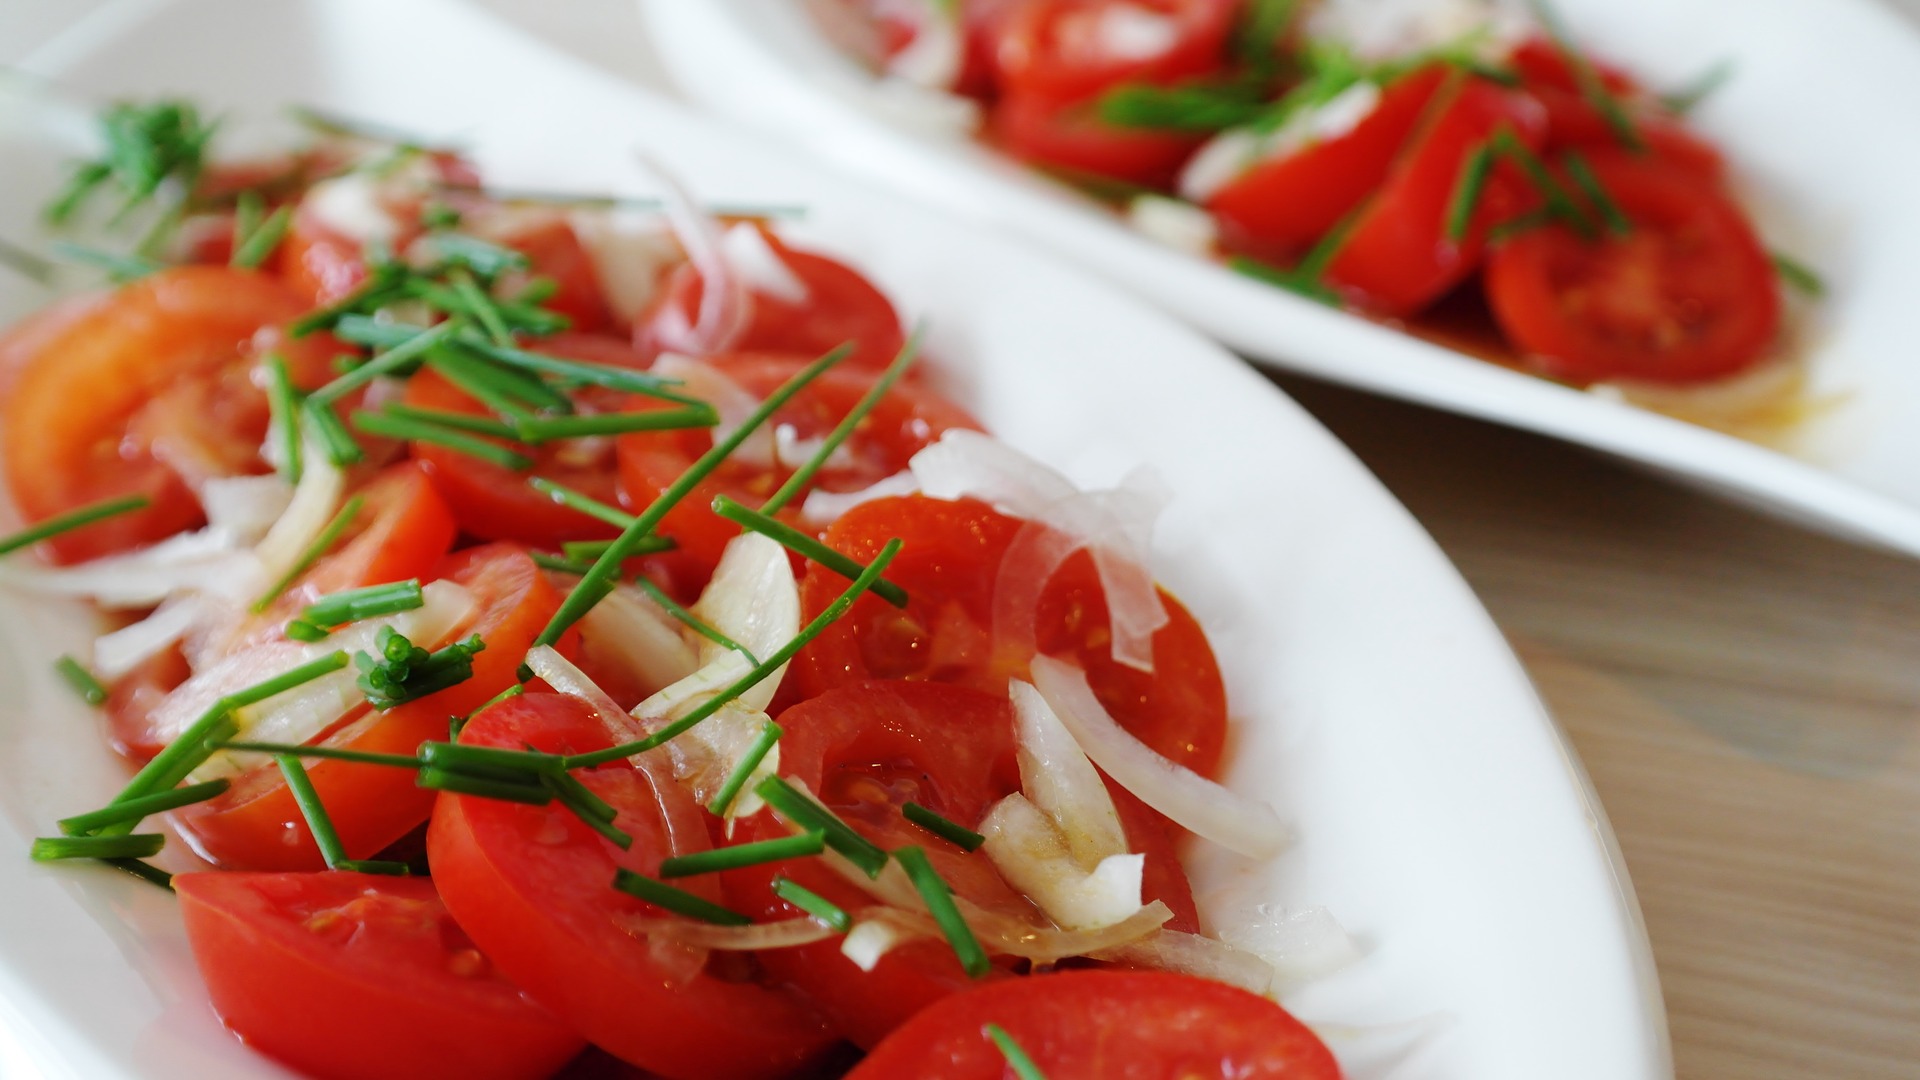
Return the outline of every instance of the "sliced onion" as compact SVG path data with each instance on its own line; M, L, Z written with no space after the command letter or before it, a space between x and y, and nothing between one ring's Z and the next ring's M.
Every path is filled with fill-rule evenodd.
M111 682L180 642L208 617L212 601L198 593L180 593L168 598L148 617L95 639L93 646L93 670L102 680Z
M810 524L821 526L830 524L855 506L881 498L910 495L921 492L919 483L911 469L903 471L882 479L863 489L841 493L831 492L817 488L809 492L801 508L801 517Z
M978 827L985 838L982 848L1007 882L1034 902L1051 920L1071 930L1092 930L1119 923L1140 910L1145 856L1125 853L1108 855L1088 870L1075 859L1059 827L1022 795L1014 792L997 803Z
M271 475L224 477L207 480L199 490L199 498L210 526L229 531L240 545L257 545L289 508L295 490L281 476Z
M716 444L728 438L748 421L761 404L761 400L717 368L697 359L677 353L666 353L657 359L652 368L655 373L682 382L681 391L712 404L720 420L711 431ZM734 452L733 457L750 464L770 466L776 464L777 450L774 434L762 424Z
M679 304L666 306L653 330L667 348L696 355L708 355L728 350L745 330L752 317L752 295L734 273L724 253L718 223L695 204L680 183L664 169L649 160L643 159L659 180L669 223L702 283L701 300L694 320L689 324Z
M635 935L674 941L702 949L726 951L751 951L798 947L828 939L836 935L836 931L811 918L790 919L744 926L724 926L687 919L651 917L628 913L614 917L622 928Z
M1153 935L1095 954L1095 958L1136 966L1176 972L1209 979L1265 996L1273 992L1276 974L1273 967L1260 956L1207 937L1164 929Z
M211 527L171 537L147 548L66 567L48 567L0 561L0 583L50 595L90 597L105 610L152 607L176 592L198 591L229 599L250 600L265 586L267 578L256 556L242 549L229 531Z
M597 664L616 667L629 673L649 693L656 692L692 674L700 665L698 654L682 633L682 625L666 613L652 598L631 585L620 584L581 618L582 648Z
M314 434L308 432L303 443L304 465L301 478L285 511L255 548L254 552L269 581L277 580L297 565L304 553L324 531L339 508L346 484L345 473L329 459L325 448Z
M1014 707L1016 744L1023 799L1047 816L1064 838L1070 853L1083 870L1090 870L1107 857L1128 853L1126 833L1104 781L1063 723L1033 686L1022 680L1012 680L1009 693Z
M798 305L806 303L810 295L807 285L773 247L760 227L750 222L736 222L726 230L721 239L722 252L742 287L756 293L768 295L789 304Z
M958 82L964 59L964 42L961 28L944 0L918 0L920 19L913 38L907 47L885 61L885 73L889 76L929 90L952 90ZM953 5L951 10L957 12L959 5Z
M1035 685L1087 755L1109 776L1147 804L1199 836L1252 858L1269 858L1286 848L1291 833L1269 804L1241 796L1157 754L1115 722L1091 691L1082 670L1050 657L1036 656L1030 665Z
M923 493L938 499L974 498L988 503L1000 512L1022 518L1036 518L1050 506L1077 493L1077 488L1063 475L986 433L950 428L940 439L916 453L908 464Z
M1275 905L1259 905L1253 919L1221 926L1219 937L1230 946L1263 959L1274 971L1276 989L1285 989L1321 978L1356 962L1362 954L1358 944L1326 907L1312 907L1290 912Z
M356 171L313 184L301 200L299 212L310 215L329 230L364 245L371 242L392 243L400 236L402 225L387 208L379 181L369 173Z
M1204 257L1213 254L1218 242L1217 220L1205 210L1189 202L1151 194L1138 195L1128 204L1127 221L1135 231L1173 250Z
M863 972L872 972L883 957L894 948L921 935L897 925L895 921L882 917L857 919L841 943L841 953ZM887 909L871 909L877 913Z
M578 210L569 215L569 223L589 255L608 306L621 325L631 325L649 307L668 268L684 260L685 255L665 220L657 213L624 207L607 210Z
M800 610L797 584L786 548L760 533L746 532L730 541L711 579L692 609L696 616L757 657L768 657L789 643L800 630ZM740 696L743 703L753 708L765 709L773 698L786 669L783 665ZM702 664L712 664L724 655L737 656L736 651L702 637L696 644Z
M590 706L603 725L609 738L616 744L632 741L644 736L644 730L630 719L627 713L587 675L550 646L538 645L529 650L524 661L530 671L557 692L580 700Z

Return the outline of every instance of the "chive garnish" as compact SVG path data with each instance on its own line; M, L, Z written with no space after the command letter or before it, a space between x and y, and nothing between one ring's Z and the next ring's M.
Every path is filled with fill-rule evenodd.
M308 399L302 402L301 409L303 424L315 433L321 443L330 463L343 468L363 459L364 451L331 407Z
M447 275L455 290L497 345L511 345L514 339L492 297L479 286L472 274L465 267L456 267Z
M459 430L405 417L391 412L376 412L357 410L352 414L351 422L354 427L366 433L415 442L429 443L513 471L525 471L535 464L531 458Z
M53 517L22 531L0 539L0 555L4 555L55 536L70 532L105 519L145 508L150 503L146 497L136 495L105 500Z
M554 800L555 794L551 788L538 783L482 778L436 768L421 768L415 782L422 788L530 805L546 805Z
M746 658L750 665L757 666L760 662L751 651L696 615L669 595L656 584L645 577L638 577L634 583L672 617L699 635L720 646L736 652Z
M511 425L495 418L442 410L419 408L393 402L383 405L382 411L399 418L423 422L442 428L513 440L520 434Z
M779 776L769 776L756 785L755 792L785 819L805 832L822 832L825 845L839 853L872 878L877 878L885 867L888 857L886 852L854 830L829 809Z
M289 587L316 562L331 549L358 516L364 501L363 496L355 495L347 500L335 516L286 572L250 606L250 610L256 614L262 613Z
M1722 59L1714 64L1679 90L1659 97L1663 107L1673 114L1685 116L1726 83L1735 72L1736 65L1729 59Z
M419 758L403 755L354 750L318 745L308 745L234 740L215 743L213 749L253 752L326 760L337 760L352 763L413 769L420 766Z
M675 409L659 409L577 416L551 417L535 417L521 425L521 432L526 441L536 443L595 435L615 435L635 432L677 430L713 427L720 421L717 412L710 406L703 403Z
M122 204L114 216L114 224L154 196L169 179L177 182L182 205L204 167L205 150L217 126L217 122L203 122L195 105L183 100L160 100L146 106L120 102L103 109L99 120L107 151L102 160L79 165L70 180L43 213L48 224L61 227L104 184L110 181L122 191Z
M473 655L486 649L485 641L477 634L430 652L416 645L390 625L380 627L375 643L377 655L357 651L352 659L361 672L357 684L372 705L378 710L385 711L466 681L473 676Z
M547 552L530 551L529 555L535 563L541 569L582 576L592 567L590 562L573 560Z
M830 625L844 615L858 597L868 590L900 550L901 541L897 538L889 542L855 581L792 639L736 681L683 716L643 739L591 753L568 757L568 768L602 764L662 745L700 723L782 666Z
M1617 236L1626 235L1631 232L1632 225L1630 220L1618 204L1605 189L1584 158L1576 152L1570 151L1564 155L1565 168L1575 183L1595 206L1608 230Z
M743 926L752 924L750 918L700 897L653 879L623 868L617 871L613 884L614 888L665 910L709 923L728 926Z
M760 733L730 773L708 805L709 811L715 815L724 817L740 791L784 733L780 725L770 720L764 724Z
M165 834L151 833L147 834L44 837L34 839L31 849L31 857L36 861L51 861L82 858L100 859L139 858L152 857L164 847Z
M961 825L916 802L908 801L902 806L902 814L909 821L944 839L967 852L975 852L984 842L985 836Z
M532 413L518 397L487 376L487 363L450 350L438 350L428 361L429 367L461 391L501 417L519 434L521 423L532 418Z
M924 851L916 846L908 846L894 851L893 856L901 865L927 905L930 914L946 936L962 967L971 978L983 978L990 969L990 961L978 940L959 912L950 888L931 866Z
M605 594L612 578L639 540L653 531L663 518L782 405L819 375L852 353L850 345L842 345L815 361L776 390L729 437L716 443L667 488L630 524L584 576L560 606L534 644L551 645Z
M1308 299L1333 307L1340 307L1339 297L1334 291L1321 284L1304 280L1295 273L1249 257L1233 256L1228 259L1229 268L1239 274L1286 290Z
M330 405L378 376L393 373L422 358L430 351L450 338L462 325L459 321L450 319L432 327L409 333L405 339L349 372L338 377L309 395L309 400L317 404Z
M775 895L840 933L845 933L852 928L852 918L847 912L831 901L785 877L776 877L772 887Z
M607 524L623 529L632 524L634 516L573 489L543 477L536 476L529 479L529 485L555 502Z
M1021 1046L999 1024L987 1023L982 1030L995 1045L1018 1080L1047 1080L1045 1075Z
M303 471L303 451L299 412L300 394L293 384L283 357L276 352L267 354L263 361L267 382L267 396L272 422L277 434L281 449L283 477L291 484L299 484Z
M819 830L766 840L711 849L686 855L666 858L660 865L659 876L664 879L699 875L789 859L820 855L825 849L825 834Z
M558 801L571 812L584 824L623 850L631 849L634 837L614 825L615 809L596 796L583 784L568 773L542 774L542 783L553 791Z
M1817 298L1826 295L1826 286L1822 277L1809 267L1784 253L1774 252L1770 257L1776 272L1785 282L1810 296Z
M81 699L89 705L97 706L107 701L108 691L88 669L70 655L62 655L53 665L55 669Z
M533 751L429 741L420 746L420 759L425 765L457 771L468 771L478 767L510 770L509 775L524 775L532 773L564 774L567 760L564 756Z
M68 835L82 835L98 831L108 826L126 823L136 824L148 816L169 811L214 798L228 790L229 780L217 779L131 799L96 810L63 819L57 823L62 832Z
M341 859L334 863L330 868L338 871L395 876L409 876L413 870L407 863L398 861Z
M330 630L297 618L286 623L283 632L288 639L309 643L316 643L330 637Z
M376 585L329 594L308 606L301 615L302 620L315 626L329 628L380 616L424 607L424 597L421 583L417 578L406 581Z
M1597 231L1591 218L1530 147L1520 140L1511 127L1503 125L1492 137L1493 144L1499 154L1513 162L1524 172L1545 201L1549 211L1570 226L1584 239L1592 239Z
M335 868L339 862L347 858L345 850L318 794L300 761L291 755L282 754L274 756L274 762L282 774L288 789L305 820L312 836L328 868Z
M1272 105L1263 100L1263 87L1241 82L1216 82L1172 86L1132 83L1116 86L1102 94L1094 105L1099 121L1116 127L1199 133L1211 133L1248 124L1262 117Z
M119 285L133 281L165 269L165 263L139 255L122 255L67 242L57 242L50 246L55 255L69 261L100 268L106 272L108 280Z
M236 230L235 246L230 261L233 267L245 269L258 268L279 246L291 225L292 209L288 206L281 206L270 215L242 241L238 238L242 235Z
M760 507L760 513L771 515L782 509L805 489L835 450L845 441L919 357L924 333L924 326L916 325L893 360L863 397L828 435L814 454L797 470Z
M726 495L718 495L710 505L715 514L769 538L815 563L847 579L856 579L866 570L865 566L851 557L830 547L818 538L743 505ZM897 584L883 580L876 580L871 591L899 609L908 605L907 592Z
M1446 236L1458 244L1464 240L1488 179L1493 160L1493 145L1489 140L1476 145L1463 162L1450 202L1447 214Z
M110 858L101 860L106 864L162 888L173 891L172 874L139 859L125 858Z
M0 264L43 286L52 286L58 267L53 261L0 237Z
M1558 13L1547 0L1529 0L1530 5L1562 58L1568 66L1582 95L1598 112L1621 145L1638 153L1645 153L1647 145L1619 100L1607 87L1591 59L1573 45L1568 29Z

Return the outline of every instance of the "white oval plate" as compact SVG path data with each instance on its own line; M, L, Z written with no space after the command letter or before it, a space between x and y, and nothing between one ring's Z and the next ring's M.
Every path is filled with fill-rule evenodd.
M1361 964L1287 999L1304 1018L1323 1024L1358 1080L1403 1074L1463 1080L1639 1080L1670 1075L1659 994L1631 891L1579 768L1493 625L1426 535L1344 449L1261 377L1191 332L1031 253L782 156L525 41L457 3L211 1L165 5L105 28L50 71L68 90L99 99L174 91L235 111L299 100L430 134L462 133L494 181L586 191L646 189L634 152L644 146L711 199L806 204L805 231L869 271L912 313L925 314L951 389L1008 440L1088 481L1111 482L1137 461L1153 463L1178 494L1158 538L1160 566L1214 636L1238 720L1229 782L1272 801L1299 827L1300 845L1266 866L1208 860L1194 869L1211 918L1251 903L1330 906L1368 945ZM0 912L0 1016L49 1075L87 1078L271 1076L275 1071L220 1032L205 1004L168 896L108 869L29 864L27 838L110 795L122 773L105 749L99 723L47 675L55 654L84 649L89 619L76 610L8 599L0 669ZM0 197L0 231L22 223L45 188ZM46 164L45 145L0 148L0 158Z
M1130 230L1114 214L959 135L905 125L866 71L837 52L815 31L799 0L641 0L665 62L688 94L721 112L759 125L919 197L1042 242L1266 364L1590 445L1728 497L1848 538L1920 556L1920 340L1910 310L1920 291L1920 206L1912 187L1920 172L1920 130L1906 110L1920 99L1920 33L1872 0L1752 0L1733 10L1719 0L1557 0L1580 39L1659 85L1678 86L1725 57L1736 62L1736 75L1697 112L1701 129L1725 146L1769 240L1822 270L1831 292L1809 315L1810 396L1833 407L1795 431L1793 456L1482 362L1247 279L1215 263L1162 246Z

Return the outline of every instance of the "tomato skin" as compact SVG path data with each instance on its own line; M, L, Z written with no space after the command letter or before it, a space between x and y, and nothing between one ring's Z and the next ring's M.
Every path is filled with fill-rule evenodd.
M1100 119L1095 101L1060 101L1045 95L1015 90L1004 95L994 106L987 119L987 138L1008 154L1039 167L1061 171L1072 177L1106 179L1158 190L1170 190L1187 158L1203 143L1203 137L1171 132L1119 127Z
M995 590L1010 547L1024 524L974 500L949 501L909 496L874 500L848 510L825 534L825 543L864 562L872 559L890 538L900 537L904 546L886 574L910 593L904 612L875 597L864 597L798 655L788 675L803 698L870 677L952 682L1004 695L1010 678L1025 676L1032 654L1011 640L994 641ZM1208 776L1217 768L1227 723L1224 686L1205 634L1184 607L1162 589L1160 596L1171 621L1154 634L1155 672L1150 675L1111 660L1106 601L1090 556L1084 549L1069 557L1045 586L1034 617L1034 649L1080 665L1097 697L1119 723L1167 758ZM803 619L819 614L843 588L826 575L808 575L801 583Z
M618 920L628 914L662 915L659 910L611 887L617 867L652 875L681 841L674 824L691 812L700 845L707 843L702 813L684 789L670 779L657 788L625 760L574 775L619 811L615 825L633 836L633 846L624 851L587 828L562 806L530 807L447 793L439 798L428 833L428 853L442 894L461 925L507 974L598 1046L633 1064L674 1080L781 1077L820 1057L835 1041L823 1024L803 1007L775 990L723 980L702 970L679 982L653 956L651 943L624 930ZM558 695L530 692L494 705L472 718L462 733L461 744L589 753L610 745L609 734L586 704ZM712 890L712 882L691 878L677 884L692 891Z
M276 267L281 278L307 301L309 307L322 307L341 299L365 280L367 273L358 242L326 224L317 212L303 206L296 210L287 234L276 254Z
M368 710L324 739L321 744L356 751L412 755L425 740L448 738L448 717L466 715L515 682L517 665L560 603L560 595L524 551L506 544L469 548L446 559L441 576L469 588L480 602L479 615L457 635L479 634L488 647L475 655L472 679L384 712ZM269 764L239 776L225 795L180 811L177 820L199 852L223 867L256 870L318 870L325 864L278 768ZM370 858L428 819L434 807L435 793L416 786L411 770L332 760L308 761L307 772L350 858Z
M1240 6L1235 0L1028 0L1000 22L995 58L1004 91L1042 96L1057 102L1081 101L1125 82L1164 84L1217 71L1224 65L1226 45ZM1161 48L1144 55L1116 55L1101 24L1128 17L1153 19L1165 32Z
M1209 1080L1339 1080L1341 1073L1331 1053L1310 1030L1271 1001L1239 989L1195 977L1162 973L1082 970L993 983L945 1001L909 1021L849 1074L846 1080L1000 1080L1011 1073L1006 1058L985 1030L990 1023L1002 1028L1050 1080Z
M162 651L114 681L104 706L109 718L109 736L115 751L135 761L145 763L164 748L167 742L156 735L152 721L152 712L170 692L190 677L192 671L180 650L176 647Z
M1537 198L1506 162L1493 169L1465 235L1459 242L1446 236L1448 210L1463 167L1472 151L1504 127L1530 148L1539 148L1545 136L1545 111L1530 96L1481 79L1455 74L1429 107L1429 119L1395 164L1384 185L1363 208L1349 236L1327 268L1326 279L1351 294L1360 307L1382 316L1401 317L1417 312L1466 277L1477 267L1488 228L1525 210Z
M1509 59L1529 93L1544 105L1548 118L1547 149L1551 154L1566 150L1620 149L1623 145L1603 114L1588 101L1560 49L1549 41L1533 39L1516 46ZM1726 172L1724 158L1713 145L1691 133L1675 117L1653 106L1633 79L1615 68L1596 64L1604 88L1614 95L1628 115L1648 151L1712 183L1723 182Z
M498 242L528 256L529 269L503 276L498 294L511 297L533 278L551 278L558 290L540 306L568 317L573 333L595 333L607 330L612 321L594 262L569 222L562 216L543 217L499 235Z
M1385 88L1376 107L1349 132L1260 162L1212 195L1205 204L1219 224L1224 248L1274 262L1290 262L1299 257L1380 186L1446 78L1448 68L1435 64L1406 74Z
M186 929L215 1009L229 1028L257 1050L322 1080L409 1080L419 1076L450 1075L498 1080L529 1080L549 1076L583 1047L583 1040L498 975L455 925L428 880L338 872L319 874L247 874L216 872L178 875L174 880Z
M152 447L128 436L130 427L156 397L184 387L219 386L219 404L232 403L238 415L202 418L208 439L239 455L251 435L253 461L265 422L264 398L244 382L252 338L264 327L289 320L305 310L297 297L268 276L221 267L183 267L160 272L127 285L51 337L22 368L4 407L4 430L0 440L8 486L24 517L33 522L100 500L134 494L147 496L152 505L54 538L44 548L58 563L81 561L145 545L202 522L200 506L177 473L155 457ZM256 416L260 430L242 430Z
M1609 150L1588 158L1596 177L1634 223L1630 233L1587 242L1558 223L1516 235L1494 249L1486 271L1487 292L1497 321L1516 349L1550 375L1580 384L1615 377L1683 385L1732 375L1760 361L1778 336L1780 313L1779 286L1769 258L1741 209L1716 187L1662 159Z

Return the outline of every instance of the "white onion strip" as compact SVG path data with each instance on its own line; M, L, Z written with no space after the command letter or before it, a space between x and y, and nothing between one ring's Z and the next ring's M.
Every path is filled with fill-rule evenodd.
M836 936L836 931L811 918L799 918L742 926L724 926L687 919L649 917L636 914L623 914L615 917L622 929L639 936L667 939L698 948L725 951L753 951L804 946Z
M1243 855L1265 859L1277 854L1290 842L1291 833L1269 804L1243 797L1159 755L1120 726L1099 703L1080 669L1046 656L1036 656L1031 665L1035 685L1087 755L1113 779L1150 806L1197 835Z
M1274 968L1258 955L1203 936L1162 929L1154 935L1094 954L1097 959L1203 977L1265 996L1273 990L1276 974Z
M678 304L668 305L654 331L667 348L699 355L707 355L728 350L745 330L752 317L752 296L728 266L717 221L696 205L679 181L658 163L643 155L642 162L659 179L666 216L702 285L699 309L690 325Z
M1024 680L1012 680L1009 694L1014 707L1017 760L1020 772L1022 794L1058 828L1075 860L1088 871L1110 856L1123 855L1129 851L1126 834L1106 785L1071 733L1037 690Z

